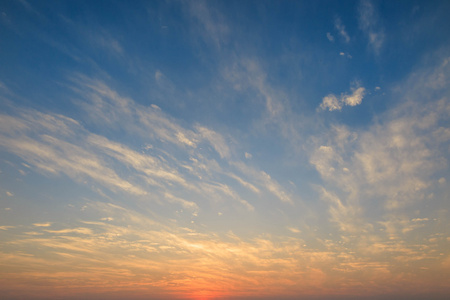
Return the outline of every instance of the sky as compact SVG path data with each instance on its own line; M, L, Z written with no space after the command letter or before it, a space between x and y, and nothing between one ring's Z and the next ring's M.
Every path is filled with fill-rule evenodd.
M240 299L447 299L450 295L450 43L450 1L101 1L42 1L0 0L0 291L3 299L181 299L185 300Z

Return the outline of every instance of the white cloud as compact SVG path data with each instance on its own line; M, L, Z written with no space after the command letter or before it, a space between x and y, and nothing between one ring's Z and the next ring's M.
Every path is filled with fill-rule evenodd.
M338 32L347 44L350 40L350 38L348 34L345 29L345 27L342 23L341 19L338 16L335 20L335 27Z
M364 87L360 87L358 88L353 90L353 92L351 95L347 95L343 96L342 101L343 99L344 104L351 106L355 106L361 104L363 97L364 97L365 89Z
M131 149L124 145L110 141L104 137L95 135L89 135L87 138L87 142L102 150L104 152L125 164L125 165L133 167L136 171L140 172L156 180L160 179L164 181L168 181L185 185L185 179L179 175L177 170L168 166L168 164L153 156L141 154ZM150 182L156 184L155 180Z
M155 80L158 86L163 89L166 94L175 91L175 86L172 81L159 70L156 70L155 73L154 78L155 76Z
M112 33L107 30L103 28L95 28L92 26L84 26L79 29L84 39L88 40L91 44L99 48L103 51L115 56L123 56L124 52L122 44L119 41Z
M0 145L19 156L28 163L35 166L44 173L51 174L63 173L76 180L81 182L85 177L90 178L108 187L125 191L135 194L142 195L146 193L142 189L119 177L115 171L105 165L103 161L100 157L81 147L57 138L44 134L37 140L27 137L17 138L5 137L1 139Z
M427 218L415 218L410 221L416 222L420 222L429 221L429 219Z
M362 226L363 222L361 221L360 208L358 204L351 201L353 199L349 199L348 203L343 202L335 193L329 191L324 188L320 188L319 191L323 200L329 203L329 213L331 217L331 221L337 224L339 228L342 232L352 234L364 231L364 226Z
M57 230L44 230L44 231L49 233L65 235L66 234L74 234L91 235L93 234L92 230L88 228L84 227L80 227L76 228L69 228Z
M1 91L7 94L11 94L11 92L7 85L2 81L0 79L0 91Z
M230 150L223 136L216 132L205 127L199 126L199 125L195 127L197 131L202 138L210 143L210 144L216 151L220 156L222 158L230 158Z
M33 226L40 227L49 227L53 224L51 222L47 222L45 223L34 223Z
M238 176L232 173L231 173L227 175L229 175L229 176L237 181L243 186L247 188L255 193L260 193L260 190L257 188L252 184L244 180Z
M95 128L102 128L102 132L112 132L120 125L120 131L142 145L136 150L113 138L92 133L77 121L57 114L46 114L33 110L17 110L17 116L0 115L0 146L23 159L31 169L35 169L45 175L64 174L81 184L87 184L104 198L107 194L100 189L105 188L114 193L125 192L138 197L145 196L163 206L168 202L196 211L200 209L198 203L205 200L225 203L231 199L252 211L254 207L233 188L239 184L259 197L266 191L282 201L292 203L289 194L267 173L260 171L243 172L241 169L249 169L240 159L235 159L230 136L226 138L222 134L199 124L190 129L183 127L175 119L168 117L157 105L143 106L111 89L105 82L80 75L72 77L73 90L78 94L79 100L75 103L86 111L84 123ZM222 180L227 177L234 179L233 184L225 184ZM252 158L250 153L244 152L246 159ZM236 168L233 162L240 164L243 168ZM215 152L221 159L213 159Z
M114 38L103 33L101 36L99 36L96 38L98 43L103 47L117 54L123 54L123 48L119 41Z
M259 190L263 189L263 188L269 192L273 195L279 200L286 203L292 204L294 203L289 194L276 180L272 179L270 175L263 171L260 171L248 166L241 162L231 162L231 164L237 168L241 172L247 176L250 177L255 186L259 186L259 189L255 187L251 188L253 190L259 193Z
M301 233L301 230L297 228L293 227L287 227L288 230L293 233Z
M0 230L4 230L4 231L15 228L15 226L0 226Z
M156 70L155 75L155 79L156 81L160 81L164 76L162 72L160 70Z
M282 92L273 88L268 82L266 73L256 59L250 59L246 58L234 63L224 71L224 77L229 81L235 84L236 89L240 90L247 88L252 90L257 93L258 97L262 98L265 103L266 113L267 113L265 122L280 123L280 120L285 113L285 102L283 101L286 97Z
M320 103L320 108L322 108L324 110L328 109L329 111L340 110L342 109L342 101L332 94L329 95L323 98L321 105Z
M332 34L328 32L327 31L326 37L327 35L327 38L330 42L334 42L334 38Z
M352 94L349 95L345 94L341 94L340 98L339 98L333 94L330 94L323 98L322 102L319 107L324 110L334 111L335 110L341 110L344 105L355 106L361 104L363 98L365 93L365 87L360 87L358 88L352 88Z
M379 19L378 14L372 2L368 0L361 0L358 10L359 12L359 27L368 37L370 46L377 55L380 51L384 43L385 37L384 30L379 24Z
M192 24L192 28L195 28L197 30L196 35L200 34L206 42L211 43L220 50L223 45L227 43L230 30L228 24L225 22L224 17L219 10L213 7L210 7L206 1L195 1L193 2L188 2L188 7L189 13L195 22Z
M167 191L164 195L165 199L169 202L173 203L177 203L179 204L186 209L188 209L192 211L197 212L199 209L198 205L194 202L185 200L185 199L180 198L173 195L168 192Z

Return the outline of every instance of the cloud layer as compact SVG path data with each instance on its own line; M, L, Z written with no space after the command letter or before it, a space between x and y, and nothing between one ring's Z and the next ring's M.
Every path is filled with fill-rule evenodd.
M449 222L450 76L449 39L428 29L445 28L448 4L414 6L363 1L318 9L316 3L198 1L194 2L144 2L97 4L59 2L57 6L23 1L0 6L0 30L4 38L0 60L0 234L0 293L7 299L148 299L343 299L394 299L418 297L447 300L450 290L450 231Z

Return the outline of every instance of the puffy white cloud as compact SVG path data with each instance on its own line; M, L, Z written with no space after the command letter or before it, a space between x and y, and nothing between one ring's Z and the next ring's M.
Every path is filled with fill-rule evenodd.
M337 110L341 110L342 108L342 101L338 99L335 95L331 94L329 95L324 97L321 104L320 103L320 108L322 108L324 110L328 109L330 111Z
M355 106L361 104L363 97L364 97L365 89L364 87L360 87L356 89L355 89L351 95L347 95L343 96L342 100L344 104L351 106Z
M330 94L324 97L319 107L323 110L330 110L328 111L341 110L344 105L355 106L361 104L363 98L365 94L365 87L359 87L352 90L352 94L348 95L349 94L343 94L338 98L335 94Z

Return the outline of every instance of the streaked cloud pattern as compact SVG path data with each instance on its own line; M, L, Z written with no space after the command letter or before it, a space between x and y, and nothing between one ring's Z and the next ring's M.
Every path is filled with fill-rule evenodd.
M207 1L177 2L95 3L63 1L56 3L18 1L1 4L1 34L5 37L0 55L0 127L0 291L5 299L338 299L446 299L450 294L450 222L449 218L450 78L449 37L429 35L430 27L417 28L427 20L448 27L448 19L441 13L450 6L445 2L400 3L401 9L390 6L388 2L356 1L337 3L330 1L288 3ZM401 46L422 44L428 38L431 44L405 55ZM307 19L293 17L289 12L310 14ZM415 29L416 37L404 34Z

